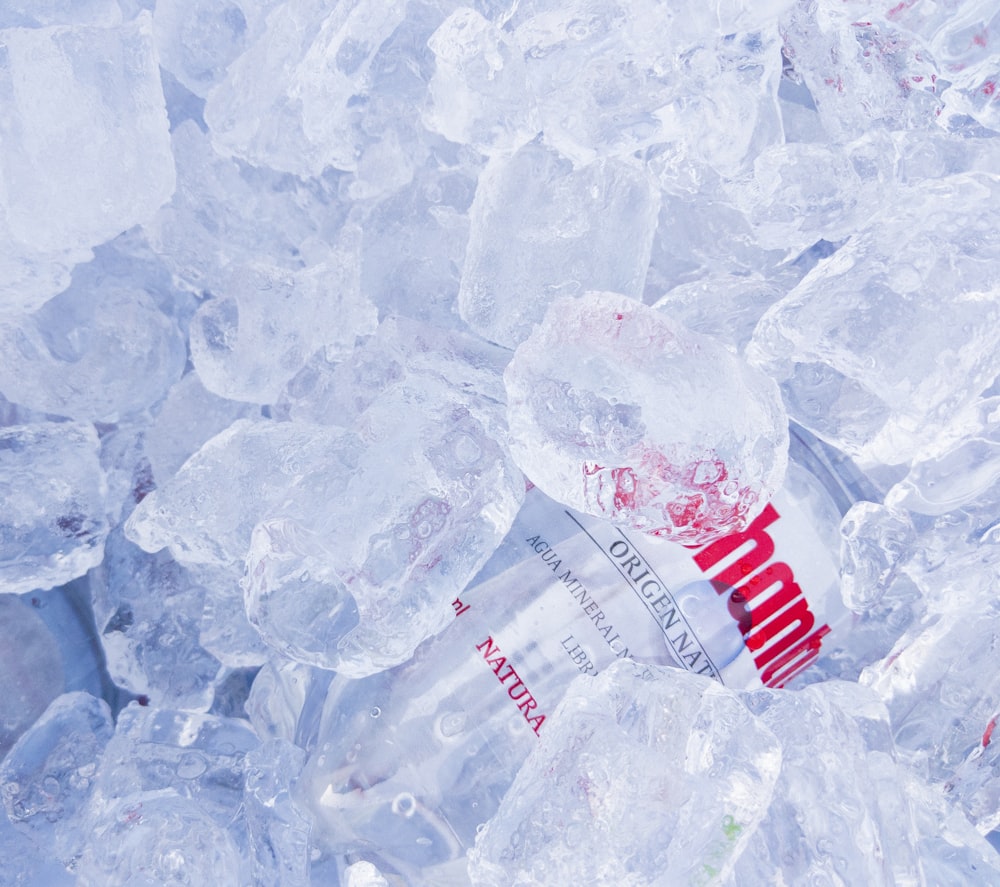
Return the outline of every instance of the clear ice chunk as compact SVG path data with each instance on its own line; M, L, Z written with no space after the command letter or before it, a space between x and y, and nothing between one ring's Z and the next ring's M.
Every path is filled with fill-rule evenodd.
M245 766L244 811L253 857L254 885L283 887L310 887L310 845L311 819L295 800L295 783L301 771L306 755L302 749L290 742L278 739L264 743L248 753Z
M98 440L93 426L74 423L44 423L0 428L0 482L3 486L5 507L0 522L0 593L19 593L61 585L83 574L101 562L108 527L105 514L107 487L98 459Z
M435 57L435 73L428 86L429 104L423 115L425 126L453 141L471 145L483 152L517 147L533 138L540 129L532 102L525 100L527 82L524 56L509 35L475 10L461 6L445 19L427 42Z
M102 277L100 269L85 269L76 277L72 285L27 317L0 319L0 388L6 398L47 413L87 421L113 422L154 404L182 374L186 360L185 337L173 319L164 314L141 285Z
M363 403L336 461L328 459L324 467L326 480L338 490L336 498L307 523L277 516L255 527L244 584L248 617L271 646L299 661L361 677L409 658L417 644L441 629L453 618L452 602L504 538L523 499L524 481L501 441L506 431L502 404L460 384L463 378L486 377L486 385L496 387L500 377L490 364L462 366L465 356L495 358L495 351L459 334L443 334L410 322L392 322L332 376L332 391ZM327 413L344 421L351 416L350 405ZM402 337L412 330L413 342Z
M949 426L957 412L970 405L1000 372L1000 305L998 301L1000 244L997 239L1000 180L982 173L948 177L904 191L905 199L885 208L829 259L818 264L796 288L764 314L746 351L749 360L779 381L790 417L861 461L895 464L914 458L923 448L944 449L956 439Z
M260 264L230 268L211 299L205 302L193 317L190 330L191 358L206 389L228 399L265 404L274 403L284 386L320 347L330 361L349 354L357 338L371 334L377 325L376 309L360 292L357 256L344 251L332 254L328 262L295 273Z
M67 265L86 257L90 248L151 217L174 191L175 173L164 100L152 37L152 18L143 11L132 21L113 27L75 26L6 29L2 36L4 49L0 62L0 95L6 110L0 122L0 140L5 144L0 169L0 245L6 260L0 263L0 293L6 310L29 311L56 292L61 273L52 278L51 263Z
M554 301L541 324L517 350L505 373L512 453L526 476L550 497L583 512L687 544L699 544L746 528L784 480L788 443L787 419L774 381L755 370L720 343L686 329L662 313L615 293L590 293L580 299L564 298Z
M226 78L209 92L204 116L211 130L214 145L255 165L267 166L305 177L320 175L329 166L342 170L355 170L364 142L359 126L366 104L363 97L371 91L373 57L404 19L406 4L400 0L349 0L332 7L320 0L302 0L277 7L268 19L266 32L229 66Z
M247 822L242 810L247 754L259 746L259 740L245 721L166 709L154 710L132 704L119 714L116 731L107 746L94 780L93 793L79 825L87 842L78 866L79 887L169 883L182 871L187 884L208 887L223 884L252 884Z
M257 409L251 405L221 398L206 390L196 372L189 372L173 386L158 406L152 423L144 430L142 447L154 480L162 485L175 475L181 467L204 443L239 419L251 418Z
M795 79L809 88L829 142L847 142L875 129L910 130L935 128L942 108L939 78L947 79L951 74L938 68L935 58L923 41L892 22L893 12L882 15L868 4L821 0L810 4L796 4L782 20L783 47Z
M470 854L470 874L476 887L504 887L514 883L698 884L724 880L771 806L774 789L783 765L781 745L772 730L753 715L736 695L714 683L685 673L641 666L626 661L615 663L595 678L577 678L538 745L519 772L495 815L480 833Z
M733 884L826 882L880 884L923 883L928 872L952 872L942 882L963 881L955 874L983 868L974 879L996 877L996 856L973 830L954 819L943 796L925 787L896 759L886 710L869 690L847 682L829 681L793 693L779 690L733 691L683 672L621 661L594 678L579 676L470 854L470 876L477 887L523 883Z
M142 500L126 523L126 535L146 551L155 552L167 546L178 563L228 569L238 583L253 529L260 521L274 516L280 506L288 516L306 517L315 508L328 507L339 496L337 481L324 477L326 465L336 460L343 447L344 430L296 422L254 421L242 418L204 444L181 468L176 475Z
M643 168L623 160L599 161L575 170L568 159L536 140L511 155L498 158L482 173L470 212L471 228L458 300L459 313L472 329L491 341L513 348L524 339L543 315L548 302L559 296L578 296L589 290L609 290L640 299L649 262L659 205L659 193Z
M463 325L455 307L470 228L468 213L476 189L478 166L462 154L455 162L428 163L417 169L411 182L386 197L363 216L361 256L361 290L378 306L380 317L406 316L447 329Z
M171 133L171 143L177 164L178 186L172 198L145 226L154 249L178 279L195 292L211 291L224 280L228 265L247 266L260 262L293 272L326 260L343 212L330 183L318 180L306 181L270 169L254 167L216 153L209 138L194 121L184 120Z
M16 827L30 833L37 844L48 848L67 868L72 868L82 849L85 837L79 829L79 818L88 800L101 756L114 731L110 710L105 702L83 692L66 693L53 701L34 725L24 733L0 764L0 793L7 816Z
M220 662L198 644L199 626L206 592L189 573L164 551L152 556L131 543L116 530L107 541L104 562L90 575L90 587L97 627L106 658L109 675L117 684L161 707L206 711L213 702L215 681L221 669Z
M77 868L77 887L150 887L176 880L179 872L183 873L183 883L192 887L217 887L221 884L250 883L242 880L245 869L239 850L228 833L193 801L166 789L159 792L142 792L115 798L108 802L105 814L87 823L91 835Z

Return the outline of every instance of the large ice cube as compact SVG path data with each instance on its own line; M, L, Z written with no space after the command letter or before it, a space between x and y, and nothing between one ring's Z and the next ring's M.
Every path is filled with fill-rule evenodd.
M213 700L214 682L220 671L220 663L198 644L198 630L206 591L165 551L151 556L127 540L117 531L109 538L104 563L90 575L90 585L97 625L107 660L108 672L116 683L135 694L145 696L157 706L207 711Z
M339 493L306 522L276 516L256 526L247 563L245 586L248 616L271 646L300 661L354 675L368 674L406 660L419 642L440 630L453 616L452 601L479 570L507 532L523 497L524 481L503 445L503 405L480 392L499 381L489 362L497 351L459 334L443 334L412 322L388 322L362 351L336 369L331 378L333 394L347 401L344 409L331 408L327 415L354 423L337 461L328 460L322 471ZM319 406L330 403L321 388ZM351 399L362 405L353 416ZM479 389L472 387L478 379L487 383Z
M71 286L27 317L0 319L0 388L8 399L48 413L86 421L113 422L157 402L183 373L186 357L185 339L176 322L159 309L151 296L134 283L104 277L99 271L81 273Z
M0 161L0 250L7 258L0 265L0 292L5 306L28 311L55 293L52 263L67 265L86 257L88 249L149 218L170 196L176 184L166 111L152 39L150 13L142 12L132 21L112 27L70 26L7 29L3 32L0 59L0 95L6 111L0 120L0 138L5 146Z
M0 792L7 815L19 828L30 833L39 845L50 847L56 857L70 869L83 849L84 837L79 827L79 820L90 795L99 760L114 731L110 711L105 702L83 692L66 693L54 700L35 724L21 738L0 765Z
M512 452L527 477L549 496L581 511L687 544L698 544L746 528L782 483L787 461L788 423L775 384L716 341L687 330L662 313L615 293L590 293L580 299L564 298L553 302L543 321L517 350L505 373Z
M0 487L3 491L4 509L0 521L0 592L17 593L64 584L100 563L108 530L105 514L106 483L98 461L98 441L93 426L71 423L47 423L0 428Z
M298 272L286 272L279 268L260 264L230 268L212 299L203 304L191 321L190 340L192 359L205 388L222 397L257 403L274 402L284 386L316 350L323 348L325 356L332 361L351 352L356 339L374 332L377 322L375 307L359 292L357 255L345 252L331 254L330 261Z
M576 170L566 158L536 140L510 156L495 160L481 176L470 213L471 229L459 295L459 311L469 326L487 339L514 348L541 318L548 303L557 296L580 295L589 290L610 290L641 298L659 207L659 194L643 168L625 161L606 160Z
M817 265L801 283L763 316L747 349L747 358L779 380L790 416L813 432L864 461L877 460L892 464L911 459L924 447L943 448L956 439L949 427L956 413L973 402L1000 372L1000 214L1000 180L989 174L965 174L910 188L899 195L906 199L883 209L831 258Z

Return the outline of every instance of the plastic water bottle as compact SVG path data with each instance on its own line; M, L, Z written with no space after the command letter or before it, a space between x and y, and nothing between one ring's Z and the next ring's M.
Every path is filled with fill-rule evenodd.
M575 513L531 488L511 532L478 576L455 601L455 623L418 649L411 662L363 680L333 679L300 786L334 853L370 845L372 859L384 873L395 872L415 883L464 883L464 852L474 844L477 826L490 818L537 738L543 734L569 682L579 673L596 674L618 658L679 667L734 687L785 686L816 663L835 653L853 618L840 599L838 575L839 521L852 502L872 494L862 473L802 429L792 427L789 472L784 487L747 530L697 548L688 548Z

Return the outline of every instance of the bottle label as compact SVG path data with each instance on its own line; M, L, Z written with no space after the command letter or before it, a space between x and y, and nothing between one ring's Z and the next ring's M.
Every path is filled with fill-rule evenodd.
M837 591L837 569L827 545L812 531L809 516L789 494L781 492L745 531L698 548L688 548L570 511L532 488L507 539L474 582L454 603L460 619L475 614L477 650L502 650L502 666L496 654L484 660L503 686L517 688L510 705L532 703L523 713L536 734L561 697L560 690L577 672L595 674L617 658L680 667L736 687L783 686L817 659L824 639L844 613Z

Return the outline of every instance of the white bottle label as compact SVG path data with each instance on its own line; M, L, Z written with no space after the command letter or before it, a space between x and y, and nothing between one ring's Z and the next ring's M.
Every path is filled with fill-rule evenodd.
M595 674L620 656L648 663L675 665L737 687L782 686L817 659L826 637L845 614L837 592L837 567L828 548L812 530L810 518L790 495L780 492L747 530L694 550L641 533L625 532L610 524L565 509L532 489L508 538L477 580L454 603L460 619L471 610L477 630L476 650L536 734L561 696L559 690L578 672Z

